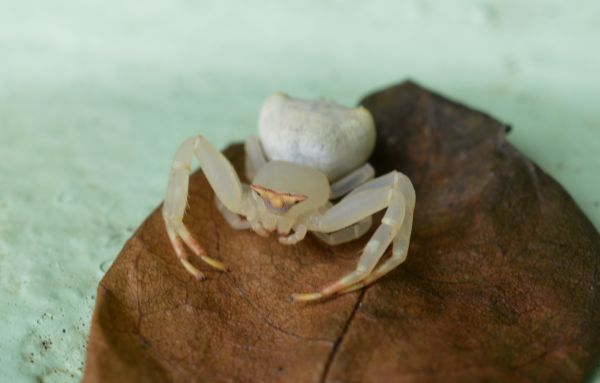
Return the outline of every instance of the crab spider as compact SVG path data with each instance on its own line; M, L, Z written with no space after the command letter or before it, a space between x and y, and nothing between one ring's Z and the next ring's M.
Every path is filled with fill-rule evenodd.
M177 150L172 164L166 196L162 211L168 236L177 256L184 267L199 280L204 278L203 273L190 263L183 242L205 262L221 271L227 269L224 264L208 255L201 245L195 240L182 221L187 203L188 184L192 161L195 155L215 195L215 203L227 222L236 230L251 229L264 237L277 230L281 244L292 245L301 241L309 231L330 246L351 241L364 235L371 227L373 214L385 209L383 219L363 250L355 270L314 293L292 294L295 301L309 301L359 289L379 279L405 260L410 239L415 201L415 191L409 178L397 170L375 178L375 171L366 161L374 146L374 122L369 112L363 108L346 108L330 102L298 100L279 93L269 97L262 108L260 121L261 141L254 135L245 141L246 161L246 174L252 181L250 185L242 183L230 162L202 136L188 138ZM346 147L354 146L349 152L341 153L339 148L324 161L309 147L298 147L298 141L308 146L306 139L316 139L325 150L331 141ZM290 150L277 152L285 136L297 139ZM380 262L384 253L391 244L393 254L384 261ZM268 138L284 132L276 138L274 143ZM344 167L352 166L355 170L345 171ZM330 201L343 197L336 205Z

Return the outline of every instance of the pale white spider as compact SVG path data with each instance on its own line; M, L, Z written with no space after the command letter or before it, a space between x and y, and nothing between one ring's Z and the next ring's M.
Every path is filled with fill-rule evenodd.
M215 193L215 202L229 224L236 229L251 229L261 236L277 231L281 244L291 245L301 241L309 230L328 245L336 245L356 239L368 231L372 222L371 216L380 210L387 209L380 225L366 245L355 270L316 293L291 295L297 301L308 301L358 289L380 278L405 260L409 244L415 203L415 191L408 177L396 170L374 179L374 170L366 161L374 147L375 131L373 118L365 108L346 108L331 102L298 100L279 93L268 98L261 111L259 123L260 141L254 135L245 142L247 177L253 181L250 185L241 183L233 167L223 154L214 147L202 135L187 139L176 152L172 166L164 205L162 210L167 232L178 258L186 269L198 279L204 278L203 274L189 262L181 240L205 262L218 269L225 270L227 266L210 256L192 236L182 221L186 207L192 156L196 156L207 179ZM391 243L392 255L375 268ZM344 196L335 206L330 201Z

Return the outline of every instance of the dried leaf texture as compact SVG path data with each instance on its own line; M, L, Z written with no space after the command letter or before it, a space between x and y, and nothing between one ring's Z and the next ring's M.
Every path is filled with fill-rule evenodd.
M368 237L337 247L327 247L311 237L292 247L280 245L274 236L266 239L251 232L231 230L214 205L213 193L200 170L191 177L189 208L184 221L210 253L231 265L232 273L218 273L200 265L210 279L197 283L178 262L170 246L159 209L147 219L128 242L100 284L91 329L84 382L456 382L581 382L591 371L600 348L600 309L599 280L600 236L562 187L505 141L506 126L488 116L455 103L409 82L372 94L362 102L373 113L378 131L378 142L372 162L380 174L395 168L409 175L418 191L413 234L407 261L388 276L366 290L315 304L291 303L289 293L315 290L352 269ZM235 145L224 151L241 174L243 167L243 146Z

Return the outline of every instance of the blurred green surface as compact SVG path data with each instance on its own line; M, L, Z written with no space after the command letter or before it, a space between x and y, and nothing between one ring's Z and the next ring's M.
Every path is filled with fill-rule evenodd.
M97 283L134 229L162 201L172 154L184 138L201 132L220 148L255 132L258 108L265 97L278 90L304 98L326 97L352 105L368 92L409 78L514 125L509 140L564 185L594 224L600 228L600 53L600 4L596 1L537 0L389 1L207 1L161 0L137 1L0 0L0 304L3 322L0 328L0 368L5 382L78 382L82 373L86 339Z

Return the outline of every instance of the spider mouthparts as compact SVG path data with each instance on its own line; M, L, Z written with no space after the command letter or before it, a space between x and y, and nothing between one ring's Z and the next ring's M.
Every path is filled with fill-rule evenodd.
M203 274L199 274L195 276L198 281L204 281L208 278Z

